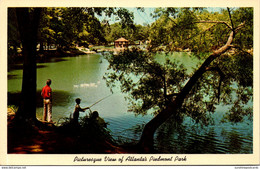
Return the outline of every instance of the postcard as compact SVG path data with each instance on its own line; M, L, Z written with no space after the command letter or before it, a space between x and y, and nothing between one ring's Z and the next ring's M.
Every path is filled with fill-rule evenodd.
M85 1L81 0L71 1L28 1L4 0L0 2L1 14L1 44L0 49L1 61L1 124L0 165L31 166L59 165L64 166L185 166L212 165L255 166L259 165L259 30L259 0L241 1L232 0L228 1L190 1L186 0L179 2L174 0L162 1Z

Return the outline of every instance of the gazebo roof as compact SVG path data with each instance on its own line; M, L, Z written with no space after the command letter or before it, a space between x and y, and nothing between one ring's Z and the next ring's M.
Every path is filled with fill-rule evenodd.
M115 42L122 41L128 42L129 41L124 38L122 37L116 40L115 41Z

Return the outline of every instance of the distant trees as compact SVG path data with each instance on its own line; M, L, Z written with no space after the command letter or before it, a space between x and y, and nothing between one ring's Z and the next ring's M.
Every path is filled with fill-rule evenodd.
M19 51L20 53L20 47L21 42L19 33L17 20L16 15L16 10L13 8L9 8L8 11L8 62L10 63L14 62L15 59L18 54Z
M54 44L56 46L60 49L68 49L75 46L77 44L88 46L89 43L95 44L104 43L106 42L104 36L103 30L100 23L94 15L95 14L87 12L90 9L78 8L43 8L43 16L41 21L40 30L40 41L42 45L49 46L50 44Z
M53 44L59 48L57 49L68 49L75 46L76 44L101 43L106 42L104 36L102 26L95 16L95 14L100 15L104 12L108 15L117 14L122 21L122 25L130 25L133 23L128 11L123 8L45 8L8 8L8 51L10 55L16 52L18 47L21 47L23 59L23 73L22 88L19 108L16 117L18 122L32 123L36 122L36 77L36 58L37 54L36 49L38 43L41 45L40 50L43 50L43 45L48 46Z
M37 42L40 46L40 51L46 50L50 49L50 46L53 45L59 49L68 49L77 45L88 47L89 44L98 45L107 44L113 42L120 37L124 37L132 42L139 40L144 41L148 39L149 33L149 25L145 26L133 24L133 14L129 12L123 8L42 8L41 17L39 22L39 26L37 35L38 37ZM13 55L17 55L17 49L23 47L21 46L20 35L18 29L17 20L15 10L15 8L9 8L8 13L8 32L9 56ZM109 25L108 21L99 21L97 18L98 15L109 15L107 16L116 15L119 22Z
M117 39L121 37L123 37L132 42L139 40L142 41L148 40L149 34L149 26L136 25L130 26L123 26L119 23L115 23L113 24L104 26L105 32L105 37L108 43L109 42L113 42Z
M109 42L113 42L118 38L123 36L132 41L138 40L143 38L148 36L141 25L135 26L133 23L133 14L127 10L123 8L42 8L41 18L39 22L38 37L37 43L40 44L40 52L44 49L49 49L50 45L54 45L60 49L68 49L77 45L88 47L89 44L98 45L102 44L106 44ZM9 52L15 52L16 47L21 47L20 44L21 44L19 34L15 11L15 8L9 8L8 12L8 16L9 36L8 35ZM118 22L114 24L110 25L109 26L108 22L98 20L97 16L101 16L102 15L107 15L109 16L114 15L118 17Z

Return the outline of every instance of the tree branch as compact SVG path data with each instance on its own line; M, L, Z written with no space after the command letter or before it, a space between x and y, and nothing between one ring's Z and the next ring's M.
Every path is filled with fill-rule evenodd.
M235 33L245 25L245 22L241 23L236 29L233 29L235 30L231 32L229 37L227 43L219 49L213 52L214 54L219 55L223 53L232 46L231 44L233 40L234 36Z
M238 49L238 50L251 55L253 54L253 49L247 50L245 50L239 46L233 45L231 45L232 48L237 49Z
M216 25L213 25L210 27L206 29L202 32L198 34L196 34L193 36L186 39L184 40L189 40L199 35L203 34L208 31L212 28L216 26L218 24L214 24Z
M153 145L153 138L154 134L158 127L166 121L169 117L175 113L177 113L177 111L182 105L185 99L199 79L205 72L208 66L217 58L231 48L231 44L234 38L235 32L237 31L244 26L245 22L241 24L235 29L233 29L225 22L219 22L218 23L222 23L225 24L230 28L231 28L231 32L227 41L226 44L219 49L214 52L208 57L187 82L175 99L174 99L166 105L165 109L161 110L153 119L146 124L143 130L142 135L138 144L142 147L144 152L147 152L152 149ZM217 23L218 22L212 22L211 23ZM204 21L208 23L209 23L208 21Z
M228 6L227 9L229 14L230 22L231 20L232 29L234 29L233 20L232 22L230 10Z
M224 73L222 71L219 67L208 67L207 66L206 71L217 71L218 72L220 76L225 77Z
M230 28L232 31L232 28L227 22L223 21L208 21L202 20L194 23L213 23L224 24Z
M220 76L220 79L218 89L218 103L220 99L221 90L219 89L221 89L221 85L222 81L225 77L224 73L222 71L219 67L209 67L205 69L207 70L205 71L217 71Z
M219 24L223 24L227 25L229 29L233 30L233 24L231 28L230 24L229 26L227 22L221 21L206 21L202 20L194 23L217 23L213 25L206 29L202 32L191 37L186 39L187 40L191 39L199 35L203 34L208 31L212 28Z
M244 22L239 25L235 28L234 32L237 33L237 31L243 27L244 27L244 26L246 22L245 20Z
M167 100L168 99L172 99L174 97L179 95L179 93L172 93L174 94L170 94L166 95Z
M176 27L177 25L177 23L170 17L168 17L170 20L171 21L175 24Z

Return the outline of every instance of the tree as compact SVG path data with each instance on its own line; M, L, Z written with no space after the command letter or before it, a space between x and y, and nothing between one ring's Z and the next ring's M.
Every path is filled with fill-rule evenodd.
M42 15L39 26L38 37L39 37L38 40L40 44L40 52L43 52L44 48L43 47L47 48L52 44L56 44L57 42L57 28L59 24L60 26L60 21L58 18L57 12L58 13L60 12L54 9L56 8L43 8L42 11Z
M8 63L13 63L16 59L17 54L18 56L18 50L20 47L20 40L17 21L16 14L16 12L14 8L9 8L8 11Z
M149 25L144 26L140 25L136 25L136 27L134 35L134 40L139 40L144 41L148 40L149 34Z
M17 114L16 118L20 121L36 121L36 51L37 39L38 27L40 19L41 13L42 8L16 8L16 12L19 30L21 40L22 44L22 53L24 62L23 65L23 72L22 89L20 101L21 101Z
M107 84L111 87L115 86L115 82L119 81L121 85L121 92L130 93L129 97L132 106L129 108L139 114L146 114L149 110L155 114L154 118L145 125L139 144L144 152L151 152L153 148L153 137L156 130L166 121L171 117L176 121L182 121L184 117L191 117L195 122L207 125L210 123L210 114L214 112L217 104L229 105L233 105L227 113L226 119L235 122L241 121L244 116L252 117L252 108L245 105L252 100L252 89L253 61L252 53L248 52L252 47L252 27L248 26L253 24L252 8L233 9L223 10L221 14L209 14L210 18L202 21L200 17L205 18L203 9L183 8L178 9L172 8L162 9L163 20L164 28L156 28L156 24L151 26L156 31L161 31L160 36L151 36L152 49L164 43L167 47L166 51L168 52L175 49L177 43L182 48L190 48L196 57L200 58L203 62L192 74L188 74L183 66L171 60L166 57L164 64L158 63L151 53L146 53L137 49L129 50L116 56L107 56L109 63L109 68L115 71L106 75ZM165 41L160 41L161 36ZM200 26L203 24L209 27ZM248 32L247 35L242 32ZM241 9L243 13L241 17Z
M139 40L143 41L148 40L149 32L149 27L140 25L128 26L123 27L120 23L116 23L109 25L110 24L106 24L104 27L105 31L105 37L108 42L113 42L121 37L123 37L133 43L135 41Z
M107 15L111 15L113 13L118 15L124 25L131 25L133 22L131 16L128 11L123 8L115 9L117 8L55 8L51 9L47 8L16 8L10 9L9 7L9 13L15 11L17 19L19 33L22 46L23 66L23 71L22 88L19 107L18 111L16 115L17 122L25 122L26 124L30 123L29 124L37 122L36 115L36 91L37 87L36 80L36 53L36 47L38 41L47 43L55 41L57 45L68 47L68 48L76 42L77 42L79 33L83 31L84 26L89 26L87 23L92 20L94 25L98 23L94 15L96 14L100 15L104 11ZM9 28L15 24L9 23ZM99 31L96 30L91 32L97 33ZM11 17L9 14L9 19Z

